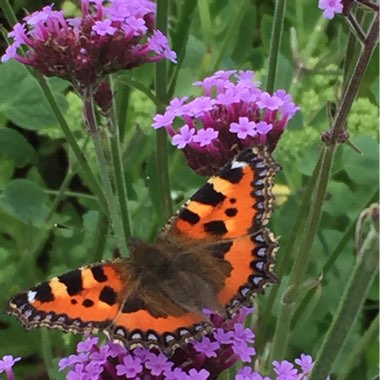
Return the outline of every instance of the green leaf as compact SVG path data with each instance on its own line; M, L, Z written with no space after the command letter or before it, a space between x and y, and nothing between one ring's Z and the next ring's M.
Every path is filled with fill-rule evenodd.
M13 61L0 65L0 101L1 109L12 122L18 126L30 130L38 130L52 125L56 123L56 119L35 78L20 64ZM56 99L63 112L67 107L64 96L60 92L65 82L56 79L48 81Z
M42 227L49 210L47 205L48 197L44 192L42 188L30 181L25 179L17 179L8 183L4 190L3 194L0 197L0 208L5 212L24 223L33 225L37 227Z
M362 186L377 186L378 180L379 165L378 158L379 147L377 142L374 139L367 136L360 136L351 141L363 152L362 156L346 145L343 153L343 161L345 170L352 181Z
M0 131L0 158L4 158L9 160L14 161L16 167L23 167L30 163L35 153L33 147L20 133L15 130L8 128L2 128Z

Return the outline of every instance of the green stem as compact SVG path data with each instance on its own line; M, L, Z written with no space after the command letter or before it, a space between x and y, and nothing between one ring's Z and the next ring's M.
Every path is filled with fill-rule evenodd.
M55 367L53 360L52 352L52 348L50 336L47 330L45 329L41 329L40 331L42 356L45 368L47 369L47 374L49 379L52 380L55 378L52 375L53 371Z
M120 207L120 212L123 226L124 234L127 238L131 236L131 226L128 206L127 201L128 198L127 193L125 178L123 167L121 150L118 131L110 137L111 146L111 150L113 165L115 184L116 193L119 201Z
M335 248L329 256L329 258L320 271L322 278L320 286L326 285L327 282L326 277L327 274L333 266L343 250L354 235L355 231L355 221L353 221L344 234ZM304 315L305 311L308 312L314 309L309 305L313 299L314 289L310 289L305 295L302 300L294 314L292 322L292 329L295 329L298 324L300 319L305 319ZM368 207L379 199L379 192L377 189L364 207Z
M95 112L93 93L92 88L89 88L87 92L83 95L83 113L87 128L93 141L101 180L108 207L109 215L114 235L115 235L117 248L118 247L124 256L128 256L128 252L123 223L119 212L118 201L114 193L111 180L109 166L108 162L106 158L106 154L108 142L107 139L102 139L102 132L97 123Z
M177 81L178 75L182 66L186 53L186 49L189 36L194 13L197 7L198 1L196 0L184 0L182 4L180 15L177 25L177 29L172 39L172 46L173 50L177 53L177 59L178 63L175 65L171 65L169 73L170 73L170 80L168 94L168 98L172 97L174 93ZM200 5L203 2L199 2ZM201 11L200 16L201 18Z
M117 118L114 118L119 121L117 122L119 134L119 140L123 142L126 133L127 125L127 112L129 105L130 95L131 91L130 86L126 85L120 81L117 81L117 99L116 104Z
M107 161L105 156L104 147L101 136L101 130L96 130L91 133L95 149L95 152L97 157L100 175L102 181L104 192L105 193L109 211L112 227L116 240L117 247L119 248L121 252L124 256L128 256L128 251L127 247L126 238L122 221L119 212L118 207L118 203L113 191L110 177L107 169L108 167Z
M270 363L274 360L279 360L283 358L286 350L289 336L291 320L294 310L295 305L309 260L313 241L317 231L322 210L323 203L326 193L327 186L336 147L334 146L325 147L321 153L322 157L320 169L316 183L316 188L312 198L311 205L300 245L295 257L287 288L283 296L275 331Z
M267 78L266 89L269 93L273 93L275 85L278 58L280 51L280 47L282 38L283 24L284 24L285 12L287 1L285 0L276 0L273 23L272 28L270 45L269 52L268 74Z
M199 0L198 11L199 15L201 32L204 37L204 41L206 42L206 45L211 44L214 35L213 31L213 27L212 20L210 14L209 8L210 4L209 5L209 0Z
M304 59L304 62L308 62L310 57L313 55L316 49L320 42L321 38L325 37L324 36L323 32L326 28L329 22L330 21L323 17L320 17L318 21L313 29L313 32L309 35L308 36L308 41L305 47L302 52L302 59Z
M367 36L364 42L364 46L362 50L352 75L344 92L339 108L336 113L332 131L332 138L334 141L338 139L342 130L344 130L346 121L353 102L357 95L361 81L364 75L373 52L378 43L379 25L379 14L377 13L373 20Z
M119 110L114 99L111 111L111 117L109 120L111 133L110 136L112 163L113 163L112 167L115 183L115 189L118 199L120 207L120 214L124 230L124 234L127 238L131 236L131 229L130 214L127 201L128 201L125 173L122 158L122 152L120 140L121 135L120 132L120 126L117 115ZM126 110L122 113L127 117L127 112ZM114 88L112 80L110 84L112 88Z
M379 314L377 314L376 318L371 322L370 326L365 333L358 342L354 345L353 349L349 354L345 361L345 365L341 367L341 372L337 376L337 380L343 380L347 379L352 369L357 365L359 361L358 359L362 357L366 352L368 347L372 342L376 342L377 338L379 335Z
M63 194L63 195L80 199L86 199L91 200L96 202L96 197L90 194L78 192L70 191L65 190ZM53 190L48 189L44 190L45 193L51 195L58 195L60 192L60 190Z
M306 46L303 50L298 57L298 62L296 62L297 69L296 74L292 80L289 89L289 94L290 92L295 99L298 93L301 83L302 83L301 78L305 71L305 68L308 68L310 58L311 58L320 40L324 35L322 32L328 24L328 20L322 17L321 17L314 28L312 33L308 34L308 42ZM332 73L332 75L336 75L336 73ZM313 68L313 73L315 72Z
M160 210L160 222L163 223L173 214L173 210L170 190L170 186L168 162L167 139L166 131L162 129L157 131L156 138L156 160L158 179L158 186L162 201L159 206ZM167 104L167 78L166 61L162 60L157 62L155 68L155 85L157 98L161 104ZM168 11L168 0L157 0L157 28L165 34L167 33ZM163 107L157 107L157 112L163 112Z
M92 262L98 262L102 260L105 246L106 245L109 226L108 218L103 214L99 214L95 231L95 235L93 240L92 249L91 251L93 256Z
M326 276L340 255L340 254L354 235L355 229L355 220L348 228L337 245L320 271L322 278L320 286L327 284ZM296 310L292 322L291 329L296 328L301 318L305 320L304 314L309 312L312 308L310 305L313 299L314 289L310 289L303 298ZM377 200L379 194L377 190L364 207L367 207Z
M221 48L219 52L216 57L215 63L213 64L212 73L218 70L225 55L228 48L231 44L233 37L237 31L239 25L241 20L246 12L246 8L247 8L250 2L249 0L242 0L240 7L231 21L229 26L225 34Z
M310 202L310 195L315 187L315 184L320 171L320 166L322 161L322 157L320 157L315 167L312 175L306 187L303 192L301 203L298 208L297 215L294 223L292 227L290 235L283 250L281 247L277 257L275 271L277 277L282 278L284 273L288 272L288 267L292 261L295 249L301 235L300 231L304 224L309 206ZM280 288L279 286L272 286L269 292L269 295L264 309L260 312L261 316L259 319L261 321L256 342L257 350L261 352L264 344L268 338L268 332L270 324L270 318L264 317L265 316L270 316L272 311L273 306Z
M367 236L361 248L361 252L357 253L358 261L346 288L334 319L324 338L322 345L316 357L316 360L311 374L308 380L316 380L325 379L330 372L336 358L343 347L357 318L360 313L368 292L378 271L378 252L379 237L377 232L373 226L371 230Z
M124 84L141 92L147 96L157 107L165 107L160 102L156 95L147 87L140 82L126 75L125 75L118 77L118 82ZM123 107L125 106L124 104Z
M351 58L354 57L357 59L357 57L360 52L360 45L361 47L360 41L358 41L354 33L351 32L348 39L347 48L343 69L343 86L346 86L350 77L352 76L352 72L354 68L354 63L356 61ZM359 23L363 16L363 12L360 8L356 13L356 19Z
M37 73L35 76L41 88L45 95L63 133L69 145L81 167L81 173L90 188L97 198L99 205L104 213L107 213L106 200L99 183L87 162L82 153L82 152L77 143L74 135L71 131L52 93L48 84L44 78Z
M9 24L9 25L13 25L17 23L17 19L13 10L8 0L0 0L0 6L3 11L5 17Z

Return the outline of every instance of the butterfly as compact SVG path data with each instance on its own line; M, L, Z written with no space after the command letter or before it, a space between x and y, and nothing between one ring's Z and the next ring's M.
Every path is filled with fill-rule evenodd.
M262 291L265 285L277 281L273 273L274 255L277 248L276 239L266 226L271 215L274 198L272 194L273 178L279 168L265 147L252 147L241 152L198 190L166 225L153 245L133 237L129 241L130 257L88 265L51 279L13 297L8 304L7 313L17 318L27 330L42 326L80 334L96 333L103 330L111 341L118 341L130 348L138 347L157 348L168 354L209 332L212 324L205 313L205 308L218 313L225 318L231 318L244 306L252 306L252 296Z

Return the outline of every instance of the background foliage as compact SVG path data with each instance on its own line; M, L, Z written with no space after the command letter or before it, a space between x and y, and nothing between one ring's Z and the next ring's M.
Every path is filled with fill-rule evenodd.
M90 193L74 158L70 153L54 117L34 78L19 63L10 62L0 65L0 267L1 305L14 294L50 277L91 262L112 257L114 248L108 237L109 224L98 212L94 196ZM320 133L328 129L327 102L337 102L343 70L351 70L359 45L354 46L352 62L344 62L349 31L342 17L329 22L321 18L316 1L295 0L288 2L276 86L289 91L302 109L280 141L274 155L283 168L276 180L277 206L270 226L280 238L280 248L277 257L285 269L278 294L290 268L294 251L287 249L297 246L300 236L293 236L294 226L304 193L311 190L307 187L321 146ZM375 52L348 120L348 129L352 141L363 154L359 154L345 144L338 147L318 234L312 248L312 259L307 269L308 284L312 291L308 295L308 305L297 309L297 320L292 327L290 345L286 353L289 360L304 352L315 355L333 316L355 262L353 226L361 211L378 198L378 55ZM274 1L246 0L199 0L198 4L183 0L173 0L170 4L170 32L173 50L187 49L182 65L169 67L179 75L172 95L179 96L199 94L191 84L219 68L253 69L265 84ZM122 131L122 144L134 235L151 241L164 222L159 214L160 200L155 187L154 156L153 150L155 133L150 124L156 107L143 91L127 87L131 77L149 88L154 80L154 65L146 65L141 68L118 74L116 81ZM18 369L21 379L46 379L48 367L50 379L61 379L63 375L43 363L71 353L77 338L52 331L34 331L25 333L17 322L4 315L0 315L0 355L10 353L24 358ZM378 290L374 285L365 301L365 306L334 368L334 373L349 379L371 379L376 376L378 355L377 334L372 335L366 347L350 366L350 374L344 374L348 358L378 315ZM95 165L93 148L81 124L81 102L65 81L50 79L50 85L68 122L91 165ZM182 153L170 146L170 175L173 198L177 207L205 181L186 166ZM279 306L279 297L274 298L272 311L267 308L268 293L259 299L260 318L257 333L258 355L267 356ZM33 11L50 2L19 0L13 6L19 18L24 16L23 8ZM337 248L339 257L321 279L321 269ZM75 2L56 2L72 14L78 11ZM187 4L187 14L180 16L181 8ZM370 15L363 13L364 25ZM191 30L187 38L186 27Z

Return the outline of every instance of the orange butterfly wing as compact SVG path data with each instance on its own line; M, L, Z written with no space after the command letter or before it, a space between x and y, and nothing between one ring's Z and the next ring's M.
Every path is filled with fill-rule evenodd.
M265 147L254 147L241 152L216 175L210 178L202 188L194 194L163 231L159 239L173 239L184 242L197 253L197 246L211 246L214 241L216 246L209 250L214 257L214 267L220 266L222 262L230 264L231 268L229 275L225 277L223 289L218 293L218 299L221 305L225 306L229 315L233 314L243 306L251 304L251 298L253 294L260 292L267 283L275 282L275 277L272 272L274 254L277 249L277 243L272 233L266 227L272 212L272 205L274 198L272 194L273 178L279 168Z
M61 276L55 277L48 281L44 282L29 290L19 294L10 300L7 310L9 314L14 315L23 325L27 329L42 326L59 329L70 332L79 333L86 333L95 332L110 325L120 309L121 301L118 296L124 287L122 276L115 264L109 263L103 263L77 269Z
M273 196L271 191L273 184L273 178L279 168L265 148L261 147L254 147L240 153L216 175L210 178L207 182L199 191L195 193L179 212L170 222L163 235L173 236L178 235L182 238L190 239L194 242L199 239L231 239L249 234L255 233L268 223L272 210Z
M272 273L273 255L277 245L270 231L265 227L270 217L273 199L271 191L273 177L278 168L265 149L256 147L242 152L199 190L171 221L159 237L157 245L178 246L197 263L196 272L203 268L195 284L211 283L212 276L218 290L216 295L218 303L226 308L227 313L231 316L242 306L251 304L251 296L262 289L265 284L275 279ZM112 262L96 264L78 269L61 276L56 277L14 297L9 303L7 312L19 319L26 329L42 326L77 333L90 333L102 330L113 340L119 340L128 347L142 346L161 348L168 352L209 331L211 326L201 313L193 311L179 300L161 294L163 289L159 283L141 283L141 276L132 260L124 258ZM180 251L177 258L182 259ZM187 268L190 277L192 272Z

